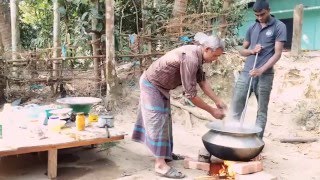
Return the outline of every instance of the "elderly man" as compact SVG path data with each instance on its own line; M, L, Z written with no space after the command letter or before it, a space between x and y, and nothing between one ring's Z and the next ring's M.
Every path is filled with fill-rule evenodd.
M182 85L185 96L196 106L207 111L214 117L221 120L225 115L223 110L227 107L212 90L205 77L202 67L202 63L210 63L216 60L223 52L224 47L222 42L219 38L212 36L208 36L202 33L198 33L195 38L199 45L188 45L177 48L167 53L152 64L140 78L140 91L141 89L138 117L134 130L132 138L136 141L143 143L151 150L155 158L155 172L160 175L169 178L182 178L186 176L167 164L165 160L171 160L173 155L172 123L170 109L170 100L169 91L176 88L178 86ZM213 107L204 102L197 94L196 86L197 82L208 97L214 101L217 107Z

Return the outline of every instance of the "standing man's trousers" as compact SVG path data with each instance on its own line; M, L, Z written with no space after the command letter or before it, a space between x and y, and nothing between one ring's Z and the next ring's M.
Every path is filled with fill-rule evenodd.
M257 126L262 128L262 130L259 134L259 136L262 140L267 120L267 114L270 95L272 88L273 83L274 73L269 73L267 74L262 74L261 76L253 78L252 83L250 89L250 96L252 92L254 92L257 100L258 106L258 108L256 120L256 124ZM240 118L246 102L246 98L249 86L250 78L250 76L248 72L242 71L235 85L232 103L233 118L239 120L240 120Z

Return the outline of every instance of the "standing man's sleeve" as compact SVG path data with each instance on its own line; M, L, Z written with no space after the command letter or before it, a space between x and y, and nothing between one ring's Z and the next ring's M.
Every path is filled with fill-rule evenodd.
M281 22L282 23L278 23L276 30L276 41L281 42L286 42L287 40L287 31L286 26L285 24Z
M253 26L251 25L246 32L245 41L246 41L250 42L251 40L251 30Z

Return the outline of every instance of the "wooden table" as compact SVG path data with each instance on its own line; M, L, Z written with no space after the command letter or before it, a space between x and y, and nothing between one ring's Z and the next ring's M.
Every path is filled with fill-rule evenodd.
M105 129L97 127L93 125L90 127L86 127L85 131L77 131L74 127L62 129L61 133L49 133L47 138L41 140L37 137L29 137L24 134L28 130L21 130L21 134L15 133L15 136L7 137L2 137L5 139L0 139L0 157L3 156L15 155L28 153L35 152L48 151L48 178L53 179L57 177L57 163L58 149L70 148L75 147L85 146L95 144L100 144L119 140L124 139L124 133L119 133L115 128L109 128L109 137L108 137Z

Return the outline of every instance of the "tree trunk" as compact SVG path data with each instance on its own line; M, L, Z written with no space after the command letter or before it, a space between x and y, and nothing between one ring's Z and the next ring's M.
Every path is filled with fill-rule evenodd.
M175 0L174 2L173 11L172 13L173 17L177 17L186 15L187 6L188 0Z
M172 14L173 18L177 18L170 21L170 24L173 25L172 28L169 28L169 32L171 33L178 34L179 36L183 33L183 29L181 25L178 24L182 23L182 19L183 20L181 16L187 15L186 14L187 7L188 1L189 0L175 0L174 3L173 10Z
M1 4L0 2L0 41L1 47L0 56L2 56L4 52L11 50L11 30L10 15L9 6L6 6L9 4L6 4L2 2ZM5 104L5 92L4 90L6 86L6 81L4 76L0 76L0 104L1 106L4 102Z
M93 29L92 38L92 42L93 56L95 56L100 55L99 51L100 43L100 36L97 35L96 30L98 23L98 19L94 18L92 20L92 31ZM94 58L94 75L96 80L97 78L95 85L96 90L95 94L97 94L99 87L99 83L101 78L100 63L100 59L98 58ZM92 0L92 2L93 8L97 9L98 12L99 8L99 0Z
M53 31L53 58L61 57L60 56L60 50L58 49L60 44L60 14L58 10L59 6L59 2L56 0L57 1L53 1L53 10L54 14ZM52 72L54 77L59 76L59 73L57 69L59 69L59 62L57 61L53 61L53 70L57 70Z
M6 51L11 50L11 31L10 14L9 7L7 7L4 3L0 3L0 30L2 46L3 46L5 52Z
M225 38L227 33L227 23L228 23L226 19L227 17L227 15L222 15L220 21L220 36L221 38ZM223 3L223 11L221 12L226 13L230 7L230 3L231 4L233 0L224 0Z
M2 39L1 32L0 34L0 57L4 52L4 48L3 44L1 40Z
M117 96L122 94L122 92L118 82L118 80L115 69L115 63L116 65L115 58L114 36L114 0L105 0L106 18L106 65L107 75L106 79L107 87L107 92L106 103L108 110L112 110L116 104L115 100Z
M12 60L16 60L20 49L18 43L19 45L20 38L18 17L18 0L10 0L10 8L11 26L11 31L12 49ZM21 72L16 70L18 70L18 67L13 67L12 70L12 76L15 77L19 77L21 74ZM13 65L15 64L17 63L13 63Z
M10 0L10 6L11 24L11 31L12 49L12 59L15 60L17 56L16 52L17 53L18 53L20 49L19 47L20 35L19 30L18 13L18 0Z

